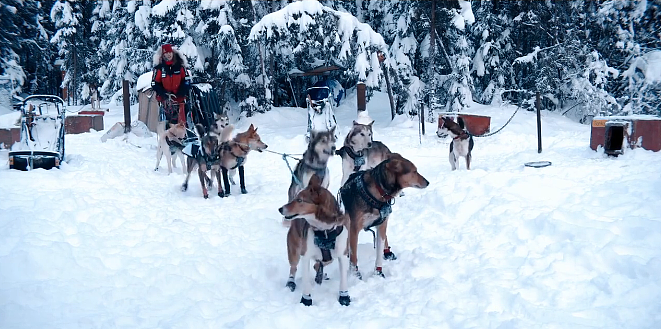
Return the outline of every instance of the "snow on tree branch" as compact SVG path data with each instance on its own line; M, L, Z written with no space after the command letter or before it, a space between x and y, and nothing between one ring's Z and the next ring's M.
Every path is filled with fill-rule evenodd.
M382 36L376 32L367 24L359 22L357 18L348 13L337 11L314 0L307 0L293 3L280 10L264 16L251 30L249 39L253 42L263 39L272 44L277 43L279 47L289 47L289 53L301 57L307 54L316 58L305 58L306 63L322 63L326 65L336 65L348 68L351 73L355 74L370 87L378 87L381 70L376 54L378 52L387 53L387 46ZM312 67L292 67L291 69L307 69ZM320 52L312 50L313 48L324 49Z

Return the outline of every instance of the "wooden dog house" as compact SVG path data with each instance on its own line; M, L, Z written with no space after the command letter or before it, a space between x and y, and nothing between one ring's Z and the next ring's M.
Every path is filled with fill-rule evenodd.
M465 127L471 135L482 135L488 133L490 130L490 117L488 116L472 114L451 112L441 113L439 115L438 128L441 124L440 119L441 116L456 116L461 117L465 124Z
M632 148L641 147L647 150L657 151L661 151L661 117L646 115L637 115L635 116L623 116L595 117L592 121L590 146L593 150L597 150L599 146L603 146L605 153L611 155L618 155L623 153L626 147Z

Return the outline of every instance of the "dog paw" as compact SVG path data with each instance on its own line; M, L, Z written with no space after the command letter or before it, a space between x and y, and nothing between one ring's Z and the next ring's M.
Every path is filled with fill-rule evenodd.
M397 259L396 255L392 252L391 251L387 251L385 252L384 253L384 259L387 260L395 260Z
M296 283L293 281L289 281L286 283L286 287L290 289L292 292L295 291L296 287Z
M181 187L181 191L183 192L187 191L187 186L188 188L187 184L183 184Z
M349 296L348 291L341 291L340 294L340 296L338 300L341 305L344 306L349 306L351 301Z
M377 267L374 272L374 275L381 277L381 278L385 278L385 276L382 271L382 268L378 267Z
M204 199L208 199L209 198L208 194L205 194L204 197Z
M242 186L241 191L242 194L246 194L249 192L244 188Z
M218 196L222 198L223 198L228 195L230 194L226 194L222 191L220 191L219 193L218 191Z
M312 304L312 300L310 295L303 295L301 298L300 303L306 306L311 306Z
M351 265L350 272L352 275L356 277L360 280L362 280L362 275L359 271L357 266L353 265Z
M158 171L159 169L157 166L154 170L154 171Z

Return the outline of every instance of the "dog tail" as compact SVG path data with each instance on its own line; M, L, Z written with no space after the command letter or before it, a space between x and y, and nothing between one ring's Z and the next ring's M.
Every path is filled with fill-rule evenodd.
M205 129L203 125L198 123L198 124L195 125L197 131L200 137L205 135Z
M220 143L227 142L230 140L234 127L234 126L230 124L231 125L227 125L223 130L221 134L220 141L219 140Z

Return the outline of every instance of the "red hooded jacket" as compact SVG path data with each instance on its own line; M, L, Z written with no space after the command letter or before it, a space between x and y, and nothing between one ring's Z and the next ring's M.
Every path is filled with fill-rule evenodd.
M188 75L185 64L185 61L177 50L173 50L174 55L172 61L166 61L162 56L162 49L155 56L155 63L158 58L158 62L154 68L152 82L152 88L157 94L157 99L162 102L168 98L168 93L172 93L176 96L173 100L180 103L185 101L186 98L190 89L190 85Z

